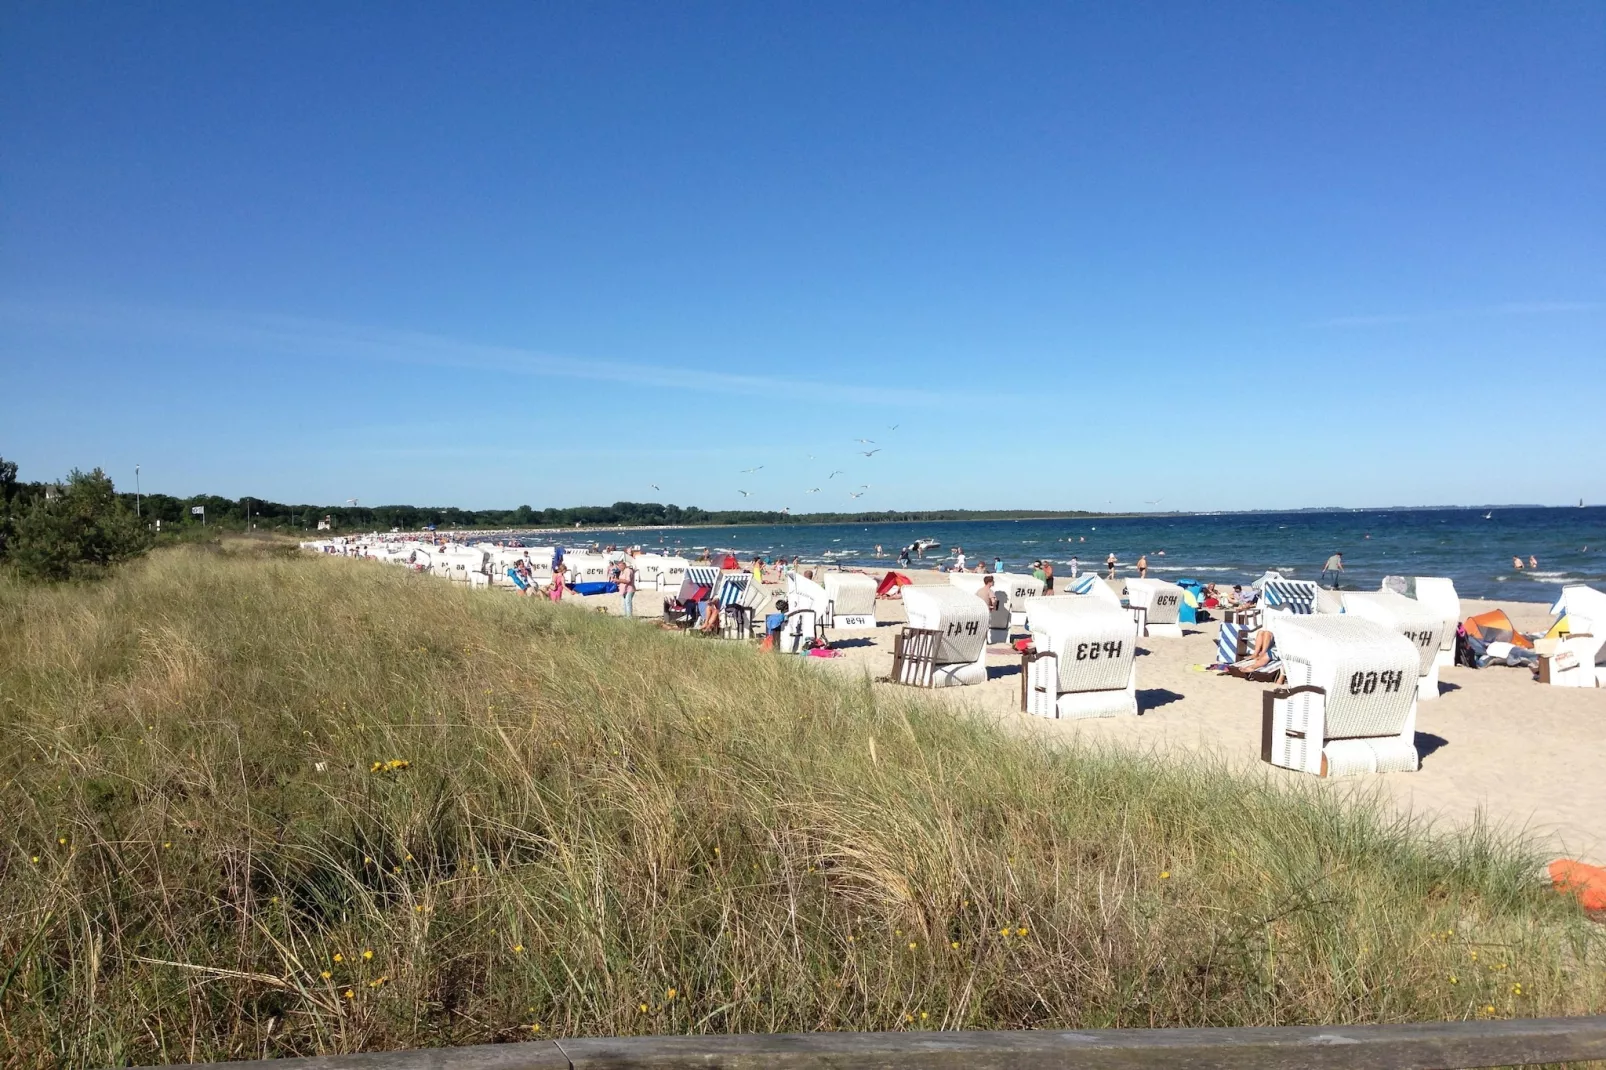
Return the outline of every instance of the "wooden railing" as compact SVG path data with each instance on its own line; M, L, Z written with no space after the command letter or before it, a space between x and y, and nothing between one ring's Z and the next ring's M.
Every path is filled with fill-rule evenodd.
M991 1031L777 1034L585 1038L224 1064L237 1070L688 1070L1126 1070L1440 1070L1606 1060L1606 1016L1366 1026L1066 1031Z

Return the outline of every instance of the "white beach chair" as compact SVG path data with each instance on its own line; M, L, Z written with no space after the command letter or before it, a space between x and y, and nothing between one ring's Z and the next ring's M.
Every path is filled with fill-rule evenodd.
M1140 636L1183 637L1178 617L1184 591L1177 585L1160 579L1134 578L1126 581L1129 606Z
M1018 628L1027 626L1026 605L1028 600L1044 597L1044 582L1031 575L1003 572L994 574L995 582L995 590L1005 594L1011 611L1010 627Z
M874 629L877 625L876 612L876 581L865 574L837 571L825 573L823 586L829 606L829 613L834 628L844 630Z
M1061 589L1060 594L1073 596L1094 598L1119 607L1122 605L1120 595L1100 577L1092 573L1085 573L1070 581Z
M1393 629L1354 616L1329 614L1309 615L1279 614L1265 622L1274 629L1287 685L1265 693L1262 714L1262 759L1272 764L1323 776L1338 776L1369 772L1414 771L1419 765L1414 741L1417 707L1416 682L1420 657L1419 648Z
M824 587L801 573L794 572L786 574L786 589L790 611L809 610L816 614L816 623L823 628L831 626L831 600Z
M983 683L986 679L988 608L978 597L953 587L909 587L902 589L909 622L895 640L892 679L896 682L917 686L942 687Z
M689 560L681 556L666 555L661 563L658 584L658 590L673 591L678 590L691 564Z
M1446 626L1437 609L1418 600L1406 597L1391 590L1373 592L1343 592L1342 597L1345 614L1376 622L1396 631L1412 642L1419 654L1418 698L1422 700L1438 699L1439 695L1439 668L1438 655Z
M994 574L994 598L996 606L988 615L989 626L988 643L1001 643L1008 642L1016 614L1012 608L1009 587L999 579L999 574ZM980 592L987 574L979 573L950 573L949 578L950 586L954 589L972 594L981 602ZM1023 605L1019 612L1023 624L1025 611Z
M1453 665L1457 627L1462 619L1460 601L1452 579L1440 577L1415 577L1413 594L1416 601L1435 612L1444 622L1445 626L1436 660L1440 667Z
M1135 683L1136 624L1130 615L1098 599L1042 599L1047 605L1032 607L1032 636L1035 652L1023 655L1023 711L1037 716L1059 718L1085 718L1138 714Z
M817 611L811 608L788 610L777 638L777 650L783 653L796 654L802 652L810 640L817 637L823 638L823 626L820 621Z
M1552 614L1566 619L1568 631L1565 636L1538 640L1535 644L1540 653L1540 680L1555 686L1582 687L1606 686L1606 593L1584 585L1566 585L1551 610Z

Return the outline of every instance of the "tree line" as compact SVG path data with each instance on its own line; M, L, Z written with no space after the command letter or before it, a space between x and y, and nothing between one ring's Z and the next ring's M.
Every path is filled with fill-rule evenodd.
M507 509L468 509L436 506L343 504L335 506L281 503L254 497L235 499L206 494L187 497L119 492L102 470L72 472L63 480L28 482L19 480L17 464L0 459L0 555L26 575L48 580L88 577L151 546L157 534L184 533L203 527L221 530L316 531L324 520L336 532L488 529L714 526L750 524L864 523L1081 517L1099 515L1082 511L1000 510L859 511L797 514L760 510L707 510L696 506L622 501L610 505L536 509L526 504Z

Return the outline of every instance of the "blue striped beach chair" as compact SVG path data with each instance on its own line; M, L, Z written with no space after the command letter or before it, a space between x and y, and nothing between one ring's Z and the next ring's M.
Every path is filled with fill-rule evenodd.
M1309 615L1316 612L1317 595L1317 585L1314 581L1277 579L1265 581L1262 588L1262 599L1265 607L1302 615Z
M1244 658L1253 647L1255 639L1261 625L1262 615L1257 609L1224 611L1223 620L1219 627L1216 657L1217 664L1230 664Z
M751 579L750 575L742 574L726 573L719 579L713 601L723 608L742 603L744 594Z

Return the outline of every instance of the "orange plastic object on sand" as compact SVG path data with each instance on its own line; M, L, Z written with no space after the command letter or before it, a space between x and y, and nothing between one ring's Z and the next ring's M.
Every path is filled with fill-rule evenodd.
M1549 874L1557 890L1566 893L1575 895L1586 910L1606 911L1606 868L1593 866L1569 859L1556 859L1548 867Z

